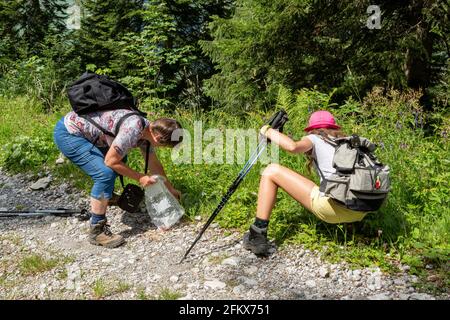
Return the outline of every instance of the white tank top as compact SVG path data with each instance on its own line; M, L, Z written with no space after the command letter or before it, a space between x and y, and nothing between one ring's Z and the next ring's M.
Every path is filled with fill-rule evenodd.
M326 142L321 138L317 135L311 134L306 137L312 142L313 146L313 155L316 159L319 167L326 179L332 174L336 172L336 168L333 168L332 164L335 148ZM316 168L317 174L319 175L321 181L322 181L322 177Z

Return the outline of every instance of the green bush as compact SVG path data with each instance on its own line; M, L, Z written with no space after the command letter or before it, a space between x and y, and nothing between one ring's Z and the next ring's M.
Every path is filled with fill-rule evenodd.
M38 168L52 160L56 159L57 151L54 146L53 141L49 140L47 136L30 137L28 136L19 136L2 148L3 166L8 170L15 172L21 172Z

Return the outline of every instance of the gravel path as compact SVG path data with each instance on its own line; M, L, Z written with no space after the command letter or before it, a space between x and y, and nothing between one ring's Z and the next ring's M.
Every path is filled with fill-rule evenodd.
M108 217L113 231L126 236L126 244L120 248L108 249L90 245L87 241L88 222L82 222L73 217L13 218L0 218L0 299L216 299L450 299L449 295L434 297L428 294L417 292L413 285L417 278L406 273L408 266L403 266L404 272L394 276L385 274L378 269L351 270L346 264L329 264L321 261L319 253L306 250L299 246L285 246L277 249L273 248L274 253L269 258L259 258L242 248L241 233L223 229L214 223L208 230L183 264L178 263L204 222L198 216L194 222L182 221L169 231L161 232L154 227L145 213L135 214L126 213L118 208L111 208ZM88 206L88 197L67 184L57 185L52 184L44 190L33 191L29 187L35 182L31 175L21 175L9 176L0 170L0 209L76 208Z

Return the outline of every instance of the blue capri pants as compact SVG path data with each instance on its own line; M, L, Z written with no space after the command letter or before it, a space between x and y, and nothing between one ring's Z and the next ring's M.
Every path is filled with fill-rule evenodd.
M115 180L117 176L116 172L104 164L104 159L108 148L99 148L92 144L90 141L83 137L70 134L64 124L64 117L56 125L54 131L54 140L60 151L72 162L83 170L88 175L93 179L94 183L90 196L98 200L111 198L113 193ZM123 161L126 161L125 157Z

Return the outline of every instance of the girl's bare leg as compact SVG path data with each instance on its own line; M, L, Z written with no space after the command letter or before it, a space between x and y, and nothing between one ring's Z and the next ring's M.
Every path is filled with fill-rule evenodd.
M269 220L271 212L275 204L277 191L278 187L280 187L288 193L292 197L303 205L307 209L311 212L311 199L310 197L311 191L316 184L310 180L290 169L277 164L270 164L264 171L261 178L258 196L257 211L257 218L264 220Z

